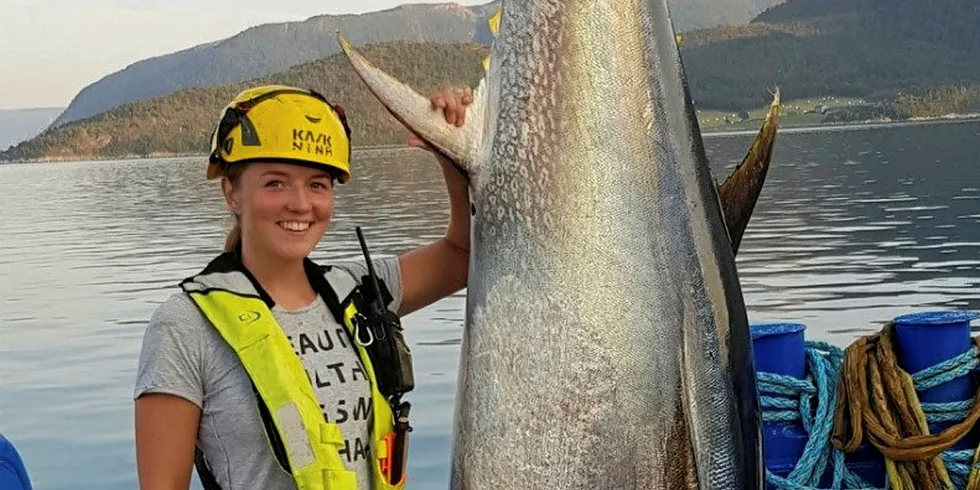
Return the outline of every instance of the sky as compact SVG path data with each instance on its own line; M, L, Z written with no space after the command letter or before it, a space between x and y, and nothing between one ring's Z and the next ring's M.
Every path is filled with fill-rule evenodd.
M0 0L0 109L47 107L65 107L82 88L137 61L229 37L249 27L265 23L302 20L321 14L361 13L386 9L405 3L444 3L450 0L133 0ZM486 4L489 0L454 0L460 5Z

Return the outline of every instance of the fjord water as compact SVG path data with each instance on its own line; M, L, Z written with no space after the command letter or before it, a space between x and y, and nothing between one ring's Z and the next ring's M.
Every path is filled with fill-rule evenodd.
M201 158L0 165L0 430L17 445L38 490L107 490L136 488L131 393L142 333L153 309L175 291L177 281L200 270L220 248L229 220L214 182L206 182ZM791 320L808 324L807 337L844 346L899 314L936 309L980 310L980 122L784 132L778 138L772 169L737 258L751 322ZM429 155L415 149L356 150L353 181L338 188L336 216L330 231L313 255L320 262L360 256L354 226L361 226L374 256L392 255L440 237L448 215L440 171ZM410 467L411 488L443 488L447 482L452 407L465 298L464 291L403 319L414 353L417 389L409 397L413 401ZM753 135L710 136L705 141L716 178L721 179L742 157ZM515 336L522 326L515 318Z

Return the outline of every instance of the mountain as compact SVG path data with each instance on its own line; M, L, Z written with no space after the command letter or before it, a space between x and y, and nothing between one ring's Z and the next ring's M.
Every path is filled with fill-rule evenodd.
M339 52L335 34L340 30L357 46L374 43L397 41L452 43L476 42L486 44L491 40L486 21L500 3L495 2L468 8L455 3L433 4L409 4L387 10L357 15L321 15L304 21L266 24L251 28L229 38L138 62L105 77L81 90L53 126L89 117L125 103L164 95L189 87L238 82L278 72L295 65L323 58ZM721 24L749 22L752 16L783 0L670 0L677 30L686 30Z
M6 149L12 145L29 139L37 135L49 125L62 112L63 108L32 108L28 109L16 109L8 110L0 109L0 150Z
M794 98L831 95L867 98L878 101L894 99L904 93L919 93L947 86L978 84L980 76L980 6L973 0L792 0L768 10L746 25L694 31L686 34L682 51L694 98L699 106L739 109L760 106L770 97L757 87L779 85Z
M345 108L352 131L352 144L356 146L403 143L409 134L367 90L351 69L343 54L335 54L325 59L296 66L282 72L246 82L184 89L163 97L128 103L85 120L72 122L46 131L37 137L0 153L0 161L23 160L54 160L88 158L119 158L136 156L207 153L211 133L226 103L249 85L266 84L284 84L315 89ZM430 93L449 84L475 86L483 73L482 60L488 53L487 47L471 43L455 44L397 42L361 48L378 66L403 80L421 93Z
M700 111L721 110L723 119L769 103L767 88L779 85L785 100L827 96L850 96L867 102L825 112L817 109L823 122L887 118L934 117L954 113L980 112L980 36L972 26L980 25L980 9L964 0L793 0L768 10L748 25L690 31L683 36L681 51L695 104ZM185 89L163 97L128 103L92 118L56 128L0 154L0 160L118 157L160 154L203 153L212 128L224 103L248 84L283 83L317 88L350 108L355 146L403 143L407 133L364 88L342 55L337 54L247 82ZM451 84L474 85L481 75L481 61L489 49L477 43L415 43L399 42L373 45L366 51L371 59L424 94ZM785 107L787 119L798 109Z
M669 0L671 15L675 30L682 32L699 29L703 29L729 25L743 25L751 21L754 17L772 7L782 3L786 0Z
M92 116L110 108L129 102L168 94L183 88L242 81L281 71L295 65L325 57L340 51L335 36L339 29L356 45L385 41L404 40L420 42L467 42L474 38L478 15L486 13L478 8L472 9L453 4L436 5L406 5L388 10L359 15L317 16L304 21L266 24L250 28L230 38L197 46L178 52L141 61L85 87L72 101L66 110L55 122L55 126Z

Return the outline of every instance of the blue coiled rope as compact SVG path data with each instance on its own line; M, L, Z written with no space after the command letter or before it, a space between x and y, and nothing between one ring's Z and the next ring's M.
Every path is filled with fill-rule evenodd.
M803 454L793 471L784 478L767 471L766 482L777 490L880 490L846 468L843 453L832 446L829 441L833 423L839 373L843 363L843 351L835 346L820 342L806 342L808 374L805 380L765 372L756 373L760 392L779 396L760 396L764 422L791 422L799 420L809 435ZM980 350L975 346L963 354L915 373L911 376L916 390L923 391L971 374L980 370ZM972 400L944 403L922 403L921 408L928 422L961 422L973 407ZM941 455L952 481L957 489L965 489L973 464L974 450L948 450ZM833 476L829 487L818 486L829 466ZM812 404L815 397L817 405L815 409Z
M980 369L980 350L974 345L969 350L958 356L922 370L911 375L916 391L924 391L952 381L958 378L970 375ZM973 399L961 401L941 403L921 403L921 408L928 422L932 423L941 422L960 422L967 417L973 406ZM957 489L966 488L969 475L973 467L974 450L947 450L941 455L952 481Z
M800 421L809 436L800 460L789 475L781 477L767 470L766 481L777 490L816 490L822 488L837 490L848 489L879 490L845 467L844 453L834 448L830 442L836 404L838 376L843 362L843 351L835 346L820 342L807 342L806 349L808 373L806 378L802 380L791 377L762 372L757 373L759 392L782 396L760 396L764 422L780 421L785 422ZM829 487L818 487L829 466L832 472L832 480ZM816 408L812 407L816 397Z

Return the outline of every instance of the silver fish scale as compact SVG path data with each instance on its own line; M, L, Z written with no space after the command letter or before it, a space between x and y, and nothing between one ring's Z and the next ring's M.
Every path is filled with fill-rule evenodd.
M734 407L741 403L731 385L745 382L745 372L733 373L729 363L748 354L727 349L736 331L733 349L743 349L747 327L730 249L697 135L692 135L682 86L673 81L679 68L670 28L663 2L634 0L505 0L501 34L492 51L486 140L475 175L473 245L454 434L451 489L756 489L756 470L744 468L756 456L745 450L756 446L757 426L744 427Z

